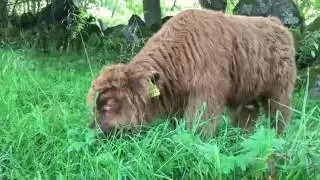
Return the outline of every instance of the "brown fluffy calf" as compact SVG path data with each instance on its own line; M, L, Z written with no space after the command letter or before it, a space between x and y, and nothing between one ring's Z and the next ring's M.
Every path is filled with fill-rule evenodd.
M103 131L128 125L129 127L149 123L157 115L168 115L173 114L182 115L191 126L195 119L198 109L202 103L207 103L207 108L201 119L209 119L215 115L219 116L227 106L231 111L231 115L234 124L239 124L244 127L249 116L249 125L253 125L259 111L258 100L259 98L266 112L270 111L273 116L278 109L282 114L285 121L290 120L291 114L287 106L291 106L291 98L296 78L296 68L294 58L295 51L292 37L288 30L275 18L236 16L227 16L222 13L209 10L185 10L168 20L159 31L150 38L143 48L133 59L130 63L113 65L103 69L98 77L93 82L88 94L88 102L95 113L97 121L93 123L91 127L96 127L96 122L100 125ZM218 118L201 127L207 135L214 133ZM148 89L157 90L154 85L160 90L160 95L151 95ZM283 130L283 125L279 123L279 131ZM93 97L98 93L97 100Z

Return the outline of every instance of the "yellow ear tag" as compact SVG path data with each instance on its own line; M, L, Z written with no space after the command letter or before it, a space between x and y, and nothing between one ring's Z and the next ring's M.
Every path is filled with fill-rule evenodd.
M156 97L160 95L160 91L158 87L150 81L148 83L148 93L149 97Z

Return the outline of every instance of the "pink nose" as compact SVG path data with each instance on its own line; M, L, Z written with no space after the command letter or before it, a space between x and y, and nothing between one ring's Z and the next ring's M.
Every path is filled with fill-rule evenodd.
M109 105L105 105L103 108L103 110L107 111L111 111L113 107L111 106L113 105L107 104Z
M117 102L113 99L109 99L106 104L106 105L103 106L102 109L107 112L112 112L116 111L118 103L117 105Z

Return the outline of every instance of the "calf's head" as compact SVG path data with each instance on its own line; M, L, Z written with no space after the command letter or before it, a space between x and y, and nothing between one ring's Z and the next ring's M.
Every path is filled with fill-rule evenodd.
M96 79L92 81L92 85L89 90L87 96L87 102L92 112L93 117L93 121L90 126L92 128L99 128L104 132L125 127L130 128L144 124L150 121L153 115L154 111L152 107L151 99L160 95L160 90L158 89L158 85L160 77L159 73L154 71L129 71L126 65L122 64L116 64L118 65L113 65L103 68L102 70Z

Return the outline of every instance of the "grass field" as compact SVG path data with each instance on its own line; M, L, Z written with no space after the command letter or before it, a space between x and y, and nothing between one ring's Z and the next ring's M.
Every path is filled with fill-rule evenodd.
M309 96L307 91L302 90L295 93L294 102L295 112L290 125L282 137L277 137L272 129L267 128L268 118L263 116L255 132L248 134L225 123L220 127L217 136L211 139L203 139L197 134L185 129L182 122L175 130L165 120L140 133L132 134L121 134L115 137L95 137L95 133L87 128L90 118L85 102L85 97L93 72L94 76L106 61L98 62L99 58L96 54L89 55L92 69L92 74L86 58L78 55L48 56L0 48L0 178L19 179L149 179L267 179L271 176L280 179L320 179L320 100Z

